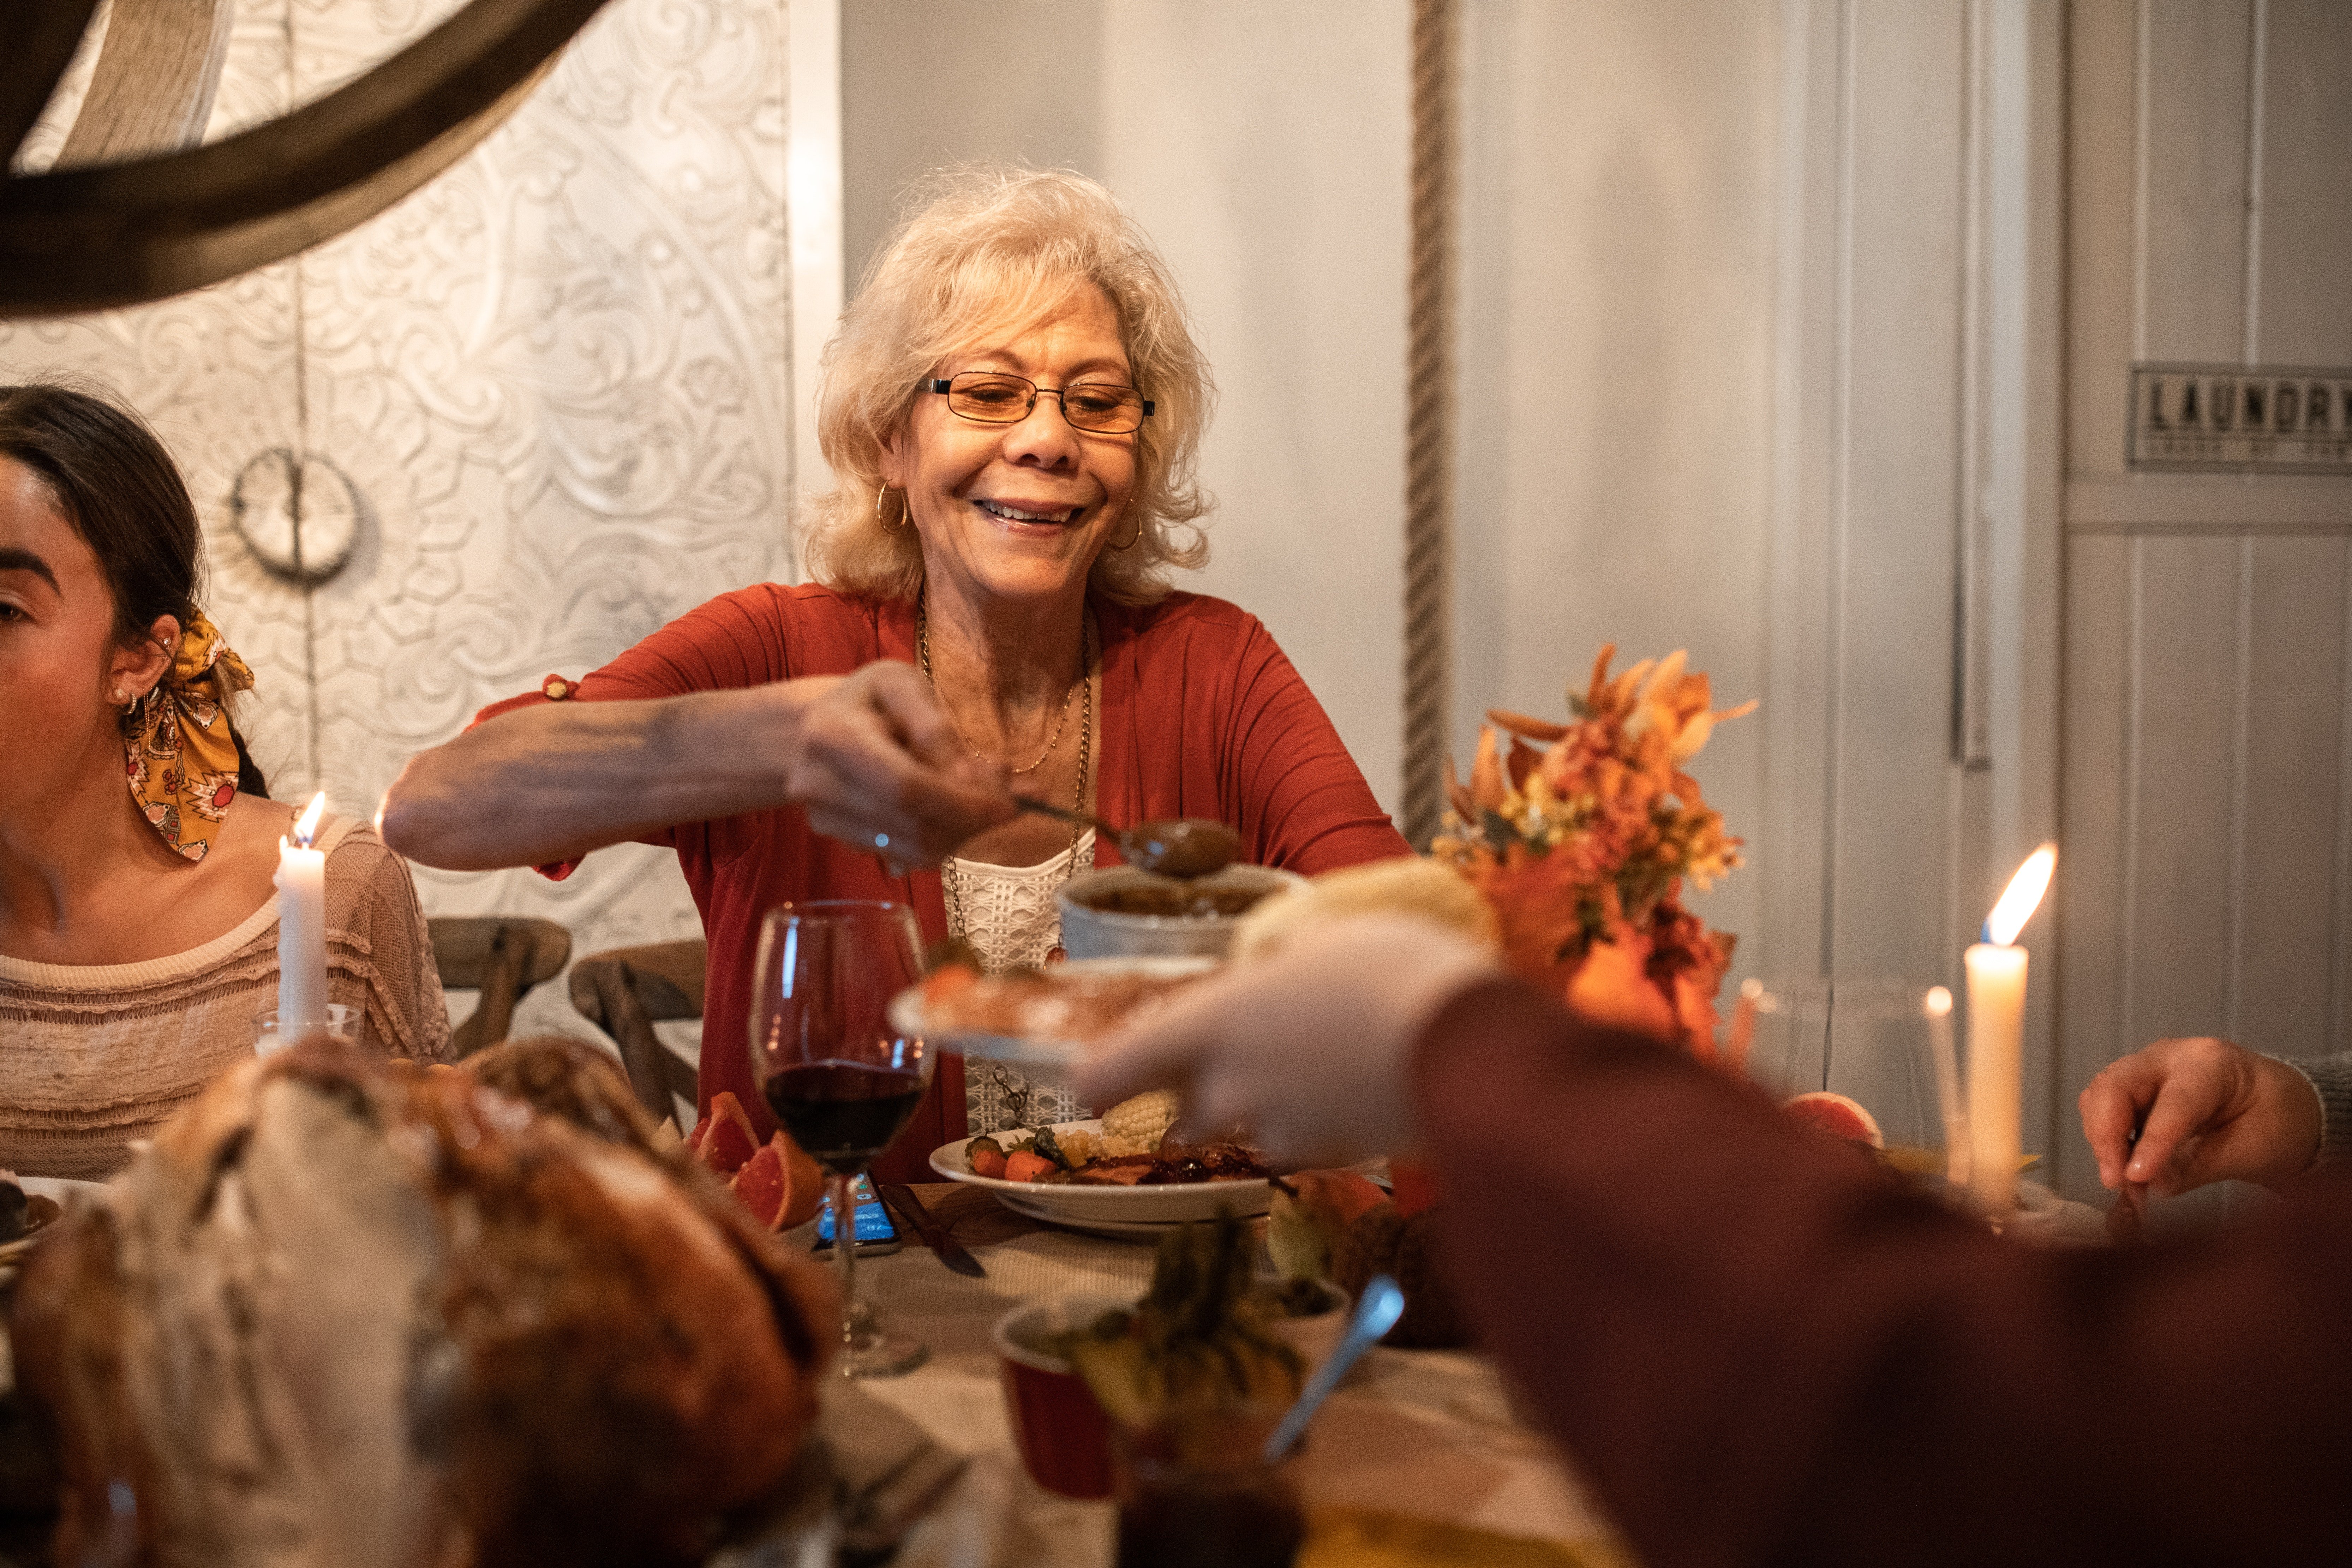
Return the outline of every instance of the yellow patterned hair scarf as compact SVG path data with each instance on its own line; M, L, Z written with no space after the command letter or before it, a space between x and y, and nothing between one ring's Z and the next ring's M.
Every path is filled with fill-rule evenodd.
M229 722L205 678L215 675L227 690L248 690L255 683L250 670L200 611L184 630L169 672L136 706L126 738L129 785L141 814L176 853L199 862L209 848L213 825L223 822L238 788L239 766Z

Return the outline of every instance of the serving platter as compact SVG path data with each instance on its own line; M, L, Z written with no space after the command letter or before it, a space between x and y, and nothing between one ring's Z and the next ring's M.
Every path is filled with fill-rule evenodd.
M887 1016L894 1028L922 1037L934 1050L1003 1062L1023 1068L1033 1076L1058 1082L1090 1056L1094 1047L1081 1041L1031 1036L1011 1036L938 1026L925 1016L923 988L919 985L902 991L891 1000ZM1220 966L1217 959L1193 956L1126 957L1068 960L1054 969L1070 974L1139 974L1160 978L1176 978L1204 973Z
M945 1179L990 1191L1008 1207L1031 1218L1112 1236L1153 1236L1184 1221L1213 1218L1221 1206L1245 1217L1264 1213L1271 1204L1271 1186L1265 1178L1139 1186L1088 1185L1008 1181L973 1173L965 1158L968 1139L941 1145L929 1157L931 1168ZM1100 1133L1099 1118L1053 1124L1055 1133L1075 1131ZM1006 1143L1032 1134L1032 1129L1006 1129L992 1135Z

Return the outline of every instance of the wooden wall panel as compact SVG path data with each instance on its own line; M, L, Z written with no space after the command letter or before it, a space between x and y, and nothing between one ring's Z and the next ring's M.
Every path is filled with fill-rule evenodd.
M2231 882L2235 716L2240 550L2235 540L2204 538L2152 538L2137 541L2129 648L2132 663L2126 703L2126 761L2130 780L2125 805L2125 868L2123 1037L2135 1042L2161 1037L2226 1032L2229 1002L2228 902Z
M2227 361L2238 358L2243 344L2250 45L2253 0L2144 0L2142 68L2138 96L2142 153L2136 183L2141 193L2141 328L2134 357L2145 360Z
M1921 188L1958 189L1963 163L1961 89L1967 79L1962 8L1856 7L1850 37L1845 403L1833 564L1836 584L1832 856L1833 912L1831 966L1835 973L1940 977L1952 963L1946 921L1950 889L1946 796L1951 763L1953 567L1957 550L1961 325L1960 205L1918 200ZM1898 342L1904 353L1874 352L1874 345Z
M2135 0L2077 0L2068 10L2069 94L2066 335L2068 347L2066 468L2071 476L2120 477L2126 459L2127 372L2140 322L2137 268L2138 132L2137 110L2140 37Z
M2163 1035L2220 1033L2283 1055L2321 1054L2352 1046L2352 480L2126 472L2124 390L2133 360L2352 363L2352 8L2335 0L2074 0L2070 15L2069 358L2059 1047L2053 1096L2062 1107L2107 1061ZM2093 1197L2096 1184L2078 1131L2065 1128L2053 1164L2063 1191Z
M2069 1124L2074 1099L2093 1075L2126 1048L2122 1029L2125 795L2128 772L2126 724L2130 675L2132 574L2137 545L2118 536L2073 538L2067 544L2063 704L2068 719L2062 765L2061 865L2053 888L2058 922L2056 1082L2051 1089L2060 1128ZM2096 1173L2079 1136L2053 1138L2051 1149L2053 1184L2076 1194L2096 1186Z
M2265 0L2260 166L2257 340L2251 356L2268 363L2352 366L2352 6L2342 0Z
M2247 569L2241 638L2244 655L2236 752L2241 775L2236 859L2231 899L2235 943L2230 1030L2269 1053L2320 1055L2333 1048L2329 1010L2336 895L2342 699L2338 689L2345 651L2346 539L2247 536L2239 542Z

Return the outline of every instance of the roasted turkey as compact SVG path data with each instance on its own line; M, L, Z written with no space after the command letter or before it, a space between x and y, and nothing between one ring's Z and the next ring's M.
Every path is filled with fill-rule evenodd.
M66 1477L58 1563L363 1568L691 1563L707 1555L741 1510L772 1505L811 1423L836 1307L823 1272L761 1232L727 1192L688 1160L655 1152L624 1082L600 1059L562 1045L501 1048L484 1071L387 1066L320 1040L232 1071L171 1124L97 1204L68 1217L26 1268L12 1322L20 1380L56 1424Z

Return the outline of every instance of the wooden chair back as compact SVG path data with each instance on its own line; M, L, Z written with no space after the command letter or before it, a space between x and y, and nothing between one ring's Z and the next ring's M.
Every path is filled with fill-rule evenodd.
M634 1090L649 1113L658 1119L673 1118L672 1094L694 1100L697 1093L697 1071L661 1044L652 1026L656 1021L701 1016L704 1009L707 942L699 939L611 950L582 958L572 968L568 984L574 1009L614 1037Z
M427 921L439 976L445 989L474 989L481 993L478 1008L452 1034L453 1057L460 1059L509 1037L514 1006L532 987L555 976L569 959L572 943L568 931L556 921L521 917L437 917Z

